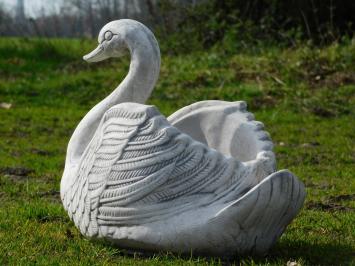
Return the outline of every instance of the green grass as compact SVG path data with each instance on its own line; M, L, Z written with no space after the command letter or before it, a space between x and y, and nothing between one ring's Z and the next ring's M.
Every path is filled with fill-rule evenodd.
M179 56L166 56L163 50L161 77L149 102L167 115L184 106L199 100L218 99L230 101L247 100L249 110L255 113L256 119L264 122L274 141L279 168L288 168L304 181L308 193L304 207L301 212L288 228L280 240L267 256L259 258L242 257L228 262L238 265L285 265L289 261L295 261L302 265L355 265L355 180L354 176L355 150L354 108L355 104L355 44L343 43L321 48L316 48L303 45L292 49L272 47L254 47L227 55L221 48ZM219 265L227 262L221 260L193 257L184 257L171 254L158 254L147 257L140 255L130 255L121 250L103 243L90 242L81 236L62 208L58 193L68 140L77 124L90 107L107 95L126 74L129 62L128 58L91 65L82 62L81 56L95 46L94 41L72 40L50 40L1 38L0 43L0 101L13 104L9 110L0 108L0 265L26 265L30 264L63 265L115 264L122 265Z

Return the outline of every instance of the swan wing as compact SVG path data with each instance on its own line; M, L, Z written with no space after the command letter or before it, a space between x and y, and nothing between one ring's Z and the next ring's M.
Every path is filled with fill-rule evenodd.
M63 204L70 217L81 231L84 235L93 236L97 235L98 231L98 225L96 220L97 210L100 195L105 188L107 181L107 177L110 173L113 164L121 155L123 149L131 135L134 135L140 123L145 120L146 113L138 112L132 114L122 109L113 108L106 112L99 125L93 137L84 152L78 165L67 163L63 176L68 175L72 177L66 179L71 182L63 192L62 197Z
M241 161L247 161L255 159L258 153L268 151L272 151L273 145L268 133L264 131L264 127L262 123L254 120L254 116L246 110L247 105L244 101L231 102L212 100L207 101L201 101L185 107L179 110L168 117L168 121L175 127L199 141L204 143L210 147L215 149L227 156L231 156Z
M167 120L152 106L147 106L134 103L123 103L115 106L106 112L88 148L82 159L81 176L85 175L87 180L83 188L88 190L76 194L85 194L85 204L90 211L89 216L85 219L89 221L89 227L90 235L95 235L99 233L98 228L104 228L111 225L127 225L148 223L158 219L160 220L194 207L212 202L217 197L223 197L225 189L237 180L235 170L239 163L231 158L227 158L218 152L193 139L169 124ZM73 204L74 208L80 209L85 208L77 204ZM85 177L80 177L81 181Z

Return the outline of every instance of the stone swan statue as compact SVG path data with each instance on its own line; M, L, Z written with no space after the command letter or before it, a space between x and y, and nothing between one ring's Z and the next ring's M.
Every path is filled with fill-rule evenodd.
M99 35L99 46L83 58L89 62L96 62L112 57L118 57L128 50L132 56L128 75L112 93L88 112L76 128L68 145L65 168L61 182L61 197L64 207L75 224L84 236L94 239L102 238L112 242L119 247L149 251L166 251L224 256L247 253L265 253L276 241L303 205L305 190L303 184L288 170L276 171L276 164L269 135L263 129L263 124L254 120L252 114L247 112L245 102L202 101L183 108L166 119L154 106L145 105L158 78L160 66L160 53L158 44L152 32L142 24L133 20L124 19L111 22L104 26Z

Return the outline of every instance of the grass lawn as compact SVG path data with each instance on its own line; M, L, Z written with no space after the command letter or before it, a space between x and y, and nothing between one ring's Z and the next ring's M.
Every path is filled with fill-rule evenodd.
M199 100L216 99L231 101L244 100L248 103L248 109L256 115L256 119L263 122L273 138L279 169L288 168L305 183L308 195L303 209L268 255L260 258L237 258L230 262L239 265L286 265L289 260L304 265L355 265L355 109L355 44L343 43L315 49L304 44L294 48L254 47L226 55L221 48L181 55L168 55L163 50L161 76L149 103L155 105L167 115L184 106ZM189 265L222 264L226 261L192 257L182 257L170 254L159 254L148 257L137 254L131 255L104 243L93 243L82 237L69 219L62 207L59 196L59 185L64 165L66 146L73 131L83 115L97 102L107 95L126 74L129 63L128 58L89 65L81 60L81 56L95 47L94 41L21 39L1 38L0 43L0 103L12 103L11 109L0 108L0 265L87 265L91 264L108 265Z

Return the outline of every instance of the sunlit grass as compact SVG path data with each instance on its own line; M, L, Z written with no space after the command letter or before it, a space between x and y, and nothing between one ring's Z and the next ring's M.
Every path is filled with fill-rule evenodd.
M354 264L355 236L354 193L355 189L354 168L355 45L348 44L336 44L322 48L313 48L306 45L291 49L267 47L226 54L220 49L177 56L165 56L163 51L161 76L149 103L154 104L167 115L184 106L199 100L218 99L231 101L245 100L257 119L264 122L274 141L279 168L290 168L306 185L308 194L304 208L268 256L261 258L237 258L229 262L237 264L286 265L287 261L296 261L304 265L317 265ZM149 257L128 255L122 251L106 244L90 242L82 237L62 209L58 194L60 180L63 169L67 143L76 125L89 108L108 94L122 79L127 71L129 63L128 58L91 65L82 61L81 57L96 45L94 41L76 40L0 39L0 102L12 103L10 110L0 109L0 265L54 264L81 265L95 264L112 265L188 265L221 264L225 261L165 254L159 254Z

